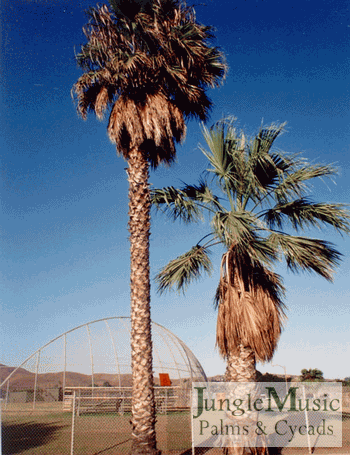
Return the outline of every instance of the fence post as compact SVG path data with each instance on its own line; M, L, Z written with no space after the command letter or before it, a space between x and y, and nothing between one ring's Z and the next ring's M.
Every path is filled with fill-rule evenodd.
M2 455L2 412L1 414L2 408L2 401L3 401L1 397L0 400L0 455Z
M72 413L72 422L71 441L71 448L70 455L74 455L74 441L75 423L75 405L76 397L76 393L75 390L73 394Z
M309 430L309 426L308 413L306 409L307 407L306 405L305 410L305 416L307 432L307 436L308 444L309 454L313 453L312 452L311 444L310 439ZM303 398L306 403L305 389L305 387L303 384Z
M9 385L10 381L8 379L7 383L6 396L5 401L5 405L4 409L6 410L7 409L7 405L9 400ZM1 455L1 452L0 454Z
M194 435L193 422L193 397L192 395L193 385L191 381L190 396L190 402L191 406L190 407L190 416L191 434L191 443L192 455L195 455Z

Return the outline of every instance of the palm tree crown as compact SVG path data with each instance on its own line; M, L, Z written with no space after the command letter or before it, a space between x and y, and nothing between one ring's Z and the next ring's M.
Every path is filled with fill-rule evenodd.
M250 348L257 361L271 360L281 332L284 315L284 289L281 277L272 271L273 264L284 258L289 269L293 271L312 271L329 280L341 256L330 242L299 235L299 231L309 227L329 225L340 232L349 233L349 213L342 204L316 203L306 196L310 180L336 174L336 169L330 165L311 164L298 155L288 155L278 151L273 147L274 141L283 131L286 124L273 124L267 127L261 127L257 135L250 141L234 127L234 119L226 119L216 123L210 130L203 126L203 133L208 149L200 147L210 164L208 172L221 191L220 197L215 195L208 182L202 179L198 185L186 185L180 189L170 187L153 190L152 203L174 219L178 218L186 222L198 221L207 210L211 217L211 231L188 252L173 260L159 272L156 278L160 292L173 288L183 289L203 272L210 272L212 267L209 253L212 246L222 244L226 250L222 258L220 279L215 298L215 303L219 310L217 328L217 344L223 357L228 359L230 355L242 356L242 348Z
M207 120L211 104L205 89L218 85L225 74L226 68L223 55L215 46L209 45L213 36L211 28L198 24L196 20L194 10L178 0L142 0L124 1L110 0L112 11L105 5L88 10L89 24L83 29L88 42L75 57L79 65L85 72L73 86L73 92L76 96L78 112L85 119L88 111L94 112L101 120L106 110L111 107L108 129L109 138L117 145L117 151L127 159L130 151L134 147L143 148L151 165L155 168L160 162L171 163L175 158L175 144L185 137L185 119L191 117Z
M301 372L301 380L304 381L324 381L323 372L320 370L316 368L317 369L302 369Z

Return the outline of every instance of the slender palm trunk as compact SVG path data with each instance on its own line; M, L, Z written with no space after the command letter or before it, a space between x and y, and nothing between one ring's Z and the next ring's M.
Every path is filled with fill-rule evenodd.
M149 249L150 223L150 199L148 179L149 175L149 164L141 151L134 148L130 152L128 163L129 199L129 223L131 258L131 332L132 378L132 455L150 454L155 455L161 453L156 449L154 390L154 386L152 366L152 351L150 305Z

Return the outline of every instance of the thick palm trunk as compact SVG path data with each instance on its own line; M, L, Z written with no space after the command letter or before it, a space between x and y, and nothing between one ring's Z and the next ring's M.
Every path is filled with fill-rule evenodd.
M249 347L240 345L239 349L240 349L239 355L229 354L227 358L227 364L225 376L225 382L256 382L256 363L254 351ZM224 449L224 455L267 455L269 450L265 447L231 447Z
M256 365L255 356L253 350L249 347L241 345L240 348L240 352L238 356L230 353L227 358L227 363L225 377L226 382L256 382Z
M132 366L132 451L132 455L147 454L155 455L161 453L156 449L154 390L154 386L152 366L152 351L150 305L149 251L150 219L150 198L148 180L149 174L147 161L141 152L136 149L131 149L128 162L129 200L129 223L131 258L131 344Z

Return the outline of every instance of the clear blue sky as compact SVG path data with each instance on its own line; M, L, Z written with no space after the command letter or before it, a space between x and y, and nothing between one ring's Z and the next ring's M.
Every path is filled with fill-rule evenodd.
M127 225L127 196L126 163L118 157L106 134L106 122L100 123L92 116L85 122L78 117L70 95L70 89L80 74L74 60L74 50L85 42L81 30L86 21L83 10L96 3L91 0L3 0L1 8L1 225L1 327L0 364L17 365L38 348L56 336L80 324L104 317L129 315L129 251ZM235 115L241 127L252 135L262 122L288 121L288 131L276 142L278 147L289 152L301 152L311 161L332 162L338 165L340 174L335 183L330 181L313 186L313 195L316 200L348 203L350 199L349 145L350 131L349 61L350 27L349 6L347 0L299 0L292 2L273 0L206 0L196 7L198 21L216 28L217 43L225 52L230 70L224 86L209 92L214 104L210 124L224 115ZM350 240L325 230L314 234L334 242L345 256L332 284L312 275L296 276L279 267L287 288L288 320L273 363L287 367L287 373L298 374L302 368L319 368L330 378L350 376L350 290ZM206 278L191 286L185 296L174 293L160 296L152 288L152 318L175 333L192 349L209 375L224 373L224 365L214 348L216 316L212 303L219 275L218 270L222 250L213 255L216 268L211 278ZM190 227L171 223L159 214L152 218L151 255L151 272L152 276L173 257L189 249L207 230L205 224ZM178 162L169 169L161 168L151 174L150 182L155 186L179 185L181 181L195 182L208 163L197 147L202 140L198 122L189 122L186 142L178 150ZM283 369L267 364L259 370L282 373Z

